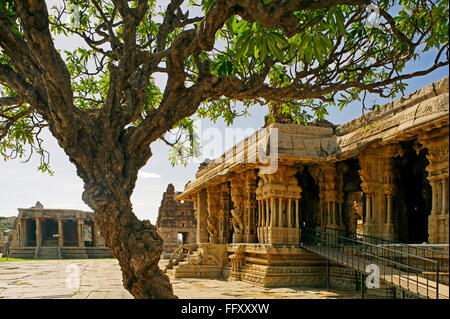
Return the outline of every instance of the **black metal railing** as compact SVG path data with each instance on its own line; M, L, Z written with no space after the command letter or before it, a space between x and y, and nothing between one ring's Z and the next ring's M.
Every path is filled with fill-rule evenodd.
M394 241L373 236L349 232L348 231L325 227L325 232L349 238L366 243L371 244L370 248L382 246L390 249L382 251L388 255L386 256L382 256L409 265L413 265L417 267L421 266L426 267L430 265L427 263L423 264L423 259L418 257L425 257L423 258L439 261L439 273L441 277L439 282L448 285L449 283L449 253L445 251L437 250L410 244L400 243ZM427 269L427 272L430 277L434 275L434 269ZM399 253L392 252L397 250Z
M301 228L301 246L327 258L332 261L366 274L372 273L372 269L367 269L367 265L376 265L378 270L378 278L386 283L418 296L428 298L448 298L448 286L443 287L441 283L444 275L439 258L434 259L422 256L419 247L413 247L393 246L392 242L374 237L356 234L356 236L343 236L342 231L328 228L324 231L320 231L308 228Z

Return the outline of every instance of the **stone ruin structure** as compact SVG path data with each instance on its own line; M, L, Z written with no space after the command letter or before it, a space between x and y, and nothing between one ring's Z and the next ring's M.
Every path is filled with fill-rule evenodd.
M396 101L384 105L380 112L373 111L344 125L324 125L319 122L307 126L285 123L269 124L236 145L217 160L201 165L195 180L186 185L184 192L175 196L176 200L190 201L194 203L197 222L196 245L186 245L183 253L179 248L171 258L167 271L178 277L217 277L233 280L242 280L264 286L323 286L325 259L299 247L301 225L318 229L331 228L361 233L404 243L428 245L448 251L449 235L449 79L446 77ZM336 267L331 275L344 281L354 275ZM271 146L271 140L278 140L278 149Z
M196 230L197 222L194 210L193 203L189 201L180 203L174 200L175 195L180 194L180 192L175 192L174 184L169 184L166 191L163 196L159 210L156 224L157 230L164 242L162 257L168 257L176 249L181 245L186 244L191 244L196 242Z
M21 208L18 209L19 213L16 222L16 228L11 232L9 250L9 257L13 258L58 259L99 258L112 258L109 248L105 246L104 240L96 226L93 217L93 213L79 210L57 209L52 209L44 208L40 202L37 202L35 206L27 209Z

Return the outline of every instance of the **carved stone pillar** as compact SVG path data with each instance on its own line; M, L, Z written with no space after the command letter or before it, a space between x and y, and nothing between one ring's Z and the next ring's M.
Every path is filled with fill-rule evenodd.
M271 222L270 223L270 227L275 227L279 226L277 224L278 220L277 217L276 202L276 198L271 198L269 199L270 203L270 218Z
M256 196L257 200L267 205L262 204L261 206L266 208L266 213L263 218L264 222L259 231L261 237L264 243L295 246L298 245L300 232L298 204L298 200L301 196L301 189L298 185L295 175L299 169L289 166L279 165L277 171L273 174L265 174L259 173L260 178L256 192ZM293 200L295 200L295 205L291 205Z
M230 233L231 230L229 226L229 223L231 211L231 207L230 188L229 183L224 183L220 185L221 189L221 196L220 201L221 205L219 219L219 243L225 244L231 242Z
M386 151L383 151L383 189L384 193L383 204L385 205L383 218L385 225L383 237L390 240L397 240L395 233L394 227L393 208L393 197L395 194L395 185L393 167L393 161L394 157L403 154L399 145L395 146L389 146Z
M230 179L231 195L231 199L233 203L233 207L231 211L233 227L233 243L241 243L245 241L244 235L245 231L244 210L245 212L245 189L244 180L239 175L233 174Z
M221 207L220 197L221 193L220 192L220 188L215 186L206 188L207 196L208 215L207 224L207 229L209 237L209 243L215 244L218 243L219 237L219 230L218 223Z
M207 205L207 194L205 188L197 193L197 199L195 202L195 208L197 220L197 234L196 238L198 243L208 243L208 237L207 220L208 216Z
M362 182L361 186L366 196L366 209L364 225L364 234L380 237L392 240L396 240L396 235L394 232L393 199L395 191L393 164L393 157L402 156L403 152L400 144L394 144L390 145L372 145L360 154L359 159L361 170L359 171Z
M317 184L319 188L319 211L315 212L316 214L316 220L320 225L322 232L326 226L328 222L328 211L327 204L325 198L325 190L324 173L323 175L320 166L310 166L309 171L311 175Z
M36 247L41 247L42 245L42 218L38 217L35 218L36 224Z
M26 226L26 220L22 218L19 218L17 222L19 232L18 233L18 241L19 247L24 247L27 245Z
M84 234L83 230L84 220L83 218L78 218L77 221L77 231L78 243L78 247L83 248L84 248Z
M324 191L325 211L325 215L326 221L325 226L334 229L338 228L338 219L336 215L337 197L337 191L336 176L337 178L336 168L334 163L329 163L321 166L321 170L323 175L324 181Z
M428 151L427 158L430 164L426 168L428 174L427 178L431 185L432 189L432 208L431 213L428 219L428 242L434 244L449 243L449 191L448 187L449 179L449 149L448 128L440 132L440 135L426 134L419 136L418 140Z
M287 225L285 225L289 228L292 228L293 226L292 221L293 217L292 202L292 198L288 198L287 207Z
M257 186L256 179L257 181L257 174L256 170L251 169L244 172L245 184L245 198L244 211L245 233L244 238L245 242L249 243L253 243L257 242L257 202L255 193Z
M262 226L262 221L263 221L261 201L258 200L257 203L257 210L258 214L257 221L257 240L258 242L262 242L260 231Z
M59 218L57 219L58 229L58 247L61 249L63 246L64 241L63 232L63 220Z

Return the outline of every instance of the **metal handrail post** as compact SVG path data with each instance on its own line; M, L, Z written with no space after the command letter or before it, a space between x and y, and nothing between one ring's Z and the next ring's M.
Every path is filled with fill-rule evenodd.
M439 299L439 261L437 261L436 266L436 299Z
M407 288L409 291L409 253L407 256Z
M363 276L364 278L363 272L360 272L361 282L361 299L365 299L365 289L364 280Z
M330 291L330 263L328 259L327 260L327 291Z

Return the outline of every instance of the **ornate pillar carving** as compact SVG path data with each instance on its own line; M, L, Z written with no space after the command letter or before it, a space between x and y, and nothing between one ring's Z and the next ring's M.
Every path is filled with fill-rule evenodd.
M288 199L287 208L287 225L285 225L289 228L292 228L292 216L293 218L292 209L292 198L290 198Z
M221 184L220 189L221 190L220 197L220 201L221 205L219 217L219 243L225 244L231 242L230 233L230 224L231 204L230 191L230 187L228 182Z
M208 237L207 220L208 216L207 205L207 194L205 188L197 193L197 199L195 202L195 212L197 219L197 234L196 238L198 243L208 243Z
M221 207L220 194L220 188L216 186L206 188L207 196L208 217L207 222L207 229L209 237L209 243L216 244L219 240L219 218Z
M263 222L259 230L261 240L265 243L283 245L298 245L300 232L298 205L298 200L301 196L301 189L298 185L295 175L299 169L289 166L279 165L277 171L273 174L265 174L259 173L260 178L256 192L256 199L262 203L266 203L265 226ZM293 199L296 201L295 207L291 204ZM270 215L270 221L268 220Z
M395 194L395 184L393 168L393 160L395 156L403 155L400 145L390 145L387 150L383 150L383 177L384 205L384 213L382 221L384 220L386 226L385 227L384 238L392 240L396 240L395 230L394 226L393 209L393 197Z
M231 199L233 203L233 207L231 211L233 227L233 243L240 243L244 242L244 231L245 233L244 214L245 206L244 181L237 174L232 175L230 180L231 194Z
M391 144L389 145L373 145L369 147L360 154L359 159L361 170L359 171L362 182L361 186L366 196L366 210L364 224L364 234L380 237L392 240L396 240L396 235L394 232L393 197L395 194L395 188L393 166L393 158L404 155L400 144Z
M336 177L337 177L335 163L329 163L321 166L321 170L323 175L324 181L324 198L326 210L325 209L326 222L325 226L332 228L337 228L338 226L336 215L337 196L337 192Z
M318 216L315 218L320 222L322 230L326 227L337 229L345 229L343 210L344 199L343 186L343 175L348 166L344 163L337 164L333 163L326 163L319 166L311 166L309 169L311 174L319 187L319 212L317 212Z
M270 226L273 227L277 227L277 223L278 219L277 218L276 204L276 200L275 198L271 198L269 199L270 203L270 209L271 215L270 219L271 221Z
M245 208L244 212L245 232L244 238L245 242L252 243L257 242L257 203L256 196L255 192L257 187L257 171L252 169L245 171L244 175L245 179Z
M433 244L449 242L449 191L448 187L449 179L449 149L448 128L440 132L440 135L436 135L425 133L419 136L418 140L428 151L427 157L429 164L426 168L428 174L427 178L431 185L432 189L432 208L431 213L428 219L428 242Z

